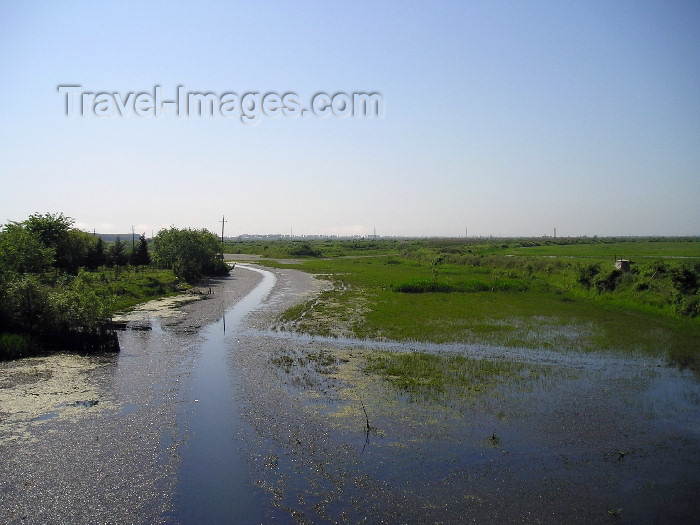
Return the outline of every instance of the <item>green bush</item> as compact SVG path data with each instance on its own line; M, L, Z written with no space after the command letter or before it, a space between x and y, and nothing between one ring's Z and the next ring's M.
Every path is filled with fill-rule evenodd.
M40 346L32 336L24 334L6 333L0 334L0 360L10 360L29 356L35 354L40 350Z
M220 256L221 250L221 245L217 236L206 230L199 230L170 228L159 232L153 241L153 261L159 267L173 270L177 277L191 283L198 281L203 275L228 275L229 269Z
M576 269L577 277L577 282L582 285L589 290L593 283L593 279L600 273L600 263L592 263L585 265L578 265Z
M619 283L623 276L623 272L618 269L612 269L609 273L597 276L593 283L596 289L599 293L608 292L614 291Z

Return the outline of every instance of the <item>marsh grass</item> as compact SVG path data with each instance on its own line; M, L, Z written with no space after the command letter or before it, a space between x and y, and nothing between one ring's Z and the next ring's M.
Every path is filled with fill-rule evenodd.
M508 252L525 246L525 241L497 246L421 241L401 243L401 253L357 258L307 259L299 268L332 279L336 289L323 293L316 303L309 303L286 313L284 319L293 329L317 335L343 335L380 340L483 343L509 347L538 348L566 351L618 351L668 357L682 366L696 368L700 337L700 316L694 318L679 312L680 296L673 283L673 275L684 267L693 268L694 260L641 260L626 274L615 274L612 258L600 258L602 252L673 255L679 253L700 255L700 241L655 242L651 241L549 245L542 247L552 251L571 249L587 255L579 257L508 256ZM581 265L598 265L600 269L587 288L579 282Z
M398 352L374 352L366 355L365 373L377 374L402 392L408 394L410 400L435 400L471 397L491 391L500 384L511 384L538 377L539 373L536 367L517 362L470 358L459 355L444 355L415 352L404 353Z
M76 279L83 285L92 289L99 296L112 298L112 312L123 312L138 304L152 299L179 294L182 288L178 280L171 270L125 267L127 268L101 268L95 271L81 270Z
M39 342L34 336L27 334L3 333L0 336L0 360L10 360L38 354L42 351L42 347Z
M328 396L333 390L333 382L329 377L338 371L341 361L330 351L326 349L309 350L303 348L281 347L270 356L270 363L282 373L283 380L290 386L299 391L314 391L318 395Z

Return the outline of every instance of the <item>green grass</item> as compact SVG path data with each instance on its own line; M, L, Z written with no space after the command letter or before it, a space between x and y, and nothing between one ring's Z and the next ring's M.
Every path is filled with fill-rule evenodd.
M404 353L394 352L376 352L366 355L364 369L366 373L377 374L401 391L407 393L413 399L428 400L451 399L458 397L471 397L493 390L497 385L537 377L539 371L534 367L516 362L469 358L459 355L439 355L417 352Z
M437 253L457 255L526 255L572 257L594 257L612 260L615 255L623 258L644 257L681 257L700 258L700 237L668 238L596 238L577 238L503 238L491 239L473 238L467 239L445 238L419 239L336 239L320 240L316 239L240 241L227 241L224 249L225 253L257 254L267 258L285 258L304 257L306 245L316 257L330 257L376 255L396 255L402 252L422 253L432 256Z
M224 245L224 253L256 254L268 258L327 257L336 257L360 255L369 255L384 254L390 252L398 253L401 241L392 239L386 239L316 240L301 240L239 241L227 241Z
M410 341L485 343L510 347L543 348L566 351L620 351L669 357L684 365L694 367L700 350L700 316L694 317L683 311L685 303L698 296L680 296L673 284L672 275L678 269L696 263L685 259L669 259L662 263L654 259L640 261L633 266L633 272L614 277L612 259L601 258L597 244L589 245L585 257L554 258L538 256L510 257L497 251L476 254L463 251L469 245L412 241L404 244L400 255L391 253L369 257L343 258L310 258L294 268L321 274L335 282L335 289L321 295L318 301L302 305L286 313L283 320L293 322L293 329L320 335L345 335L365 338ZM651 253L649 246L663 245L661 251L669 258L686 246L698 246L697 242L664 242L638 241L639 253ZM588 288L578 281L578 267L600 262L600 271ZM626 247L628 243L608 243L611 250ZM611 291L598 287L599 283L614 287ZM280 266L280 262L268 261L270 265Z
M541 255L567 257L604 257L611 260L615 257L628 259L660 257L681 257L700 258L700 242L697 238L689 239L682 241L674 241L666 240L652 241L646 240L611 242L592 242L588 244L549 244L537 246L518 246L504 250L509 253L520 255Z
M41 345L36 338L28 334L2 333L0 336L0 360L11 360L34 355L42 351Z
M104 268L94 271L81 270L76 280L93 290L98 296L110 298L112 312L124 312L137 304L156 298L178 294L181 290L181 284L171 270L165 270L146 268Z

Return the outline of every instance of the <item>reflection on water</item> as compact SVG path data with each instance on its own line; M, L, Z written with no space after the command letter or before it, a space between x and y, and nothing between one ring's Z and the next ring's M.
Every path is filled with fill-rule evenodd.
M272 273L242 265L236 267L260 273L264 278L254 290L225 313L221 320L207 327L202 333L204 340L199 344L196 361L178 418L179 434L185 440L179 449L181 462L176 499L176 520L185 523L233 523L261 521L259 497L250 482L246 464L241 452L240 434L243 424L239 416L240 408L237 402L237 390L240 385L240 379L236 371L231 369L228 362L228 355L235 347L236 342L233 336L244 317L258 306L271 290L276 279Z

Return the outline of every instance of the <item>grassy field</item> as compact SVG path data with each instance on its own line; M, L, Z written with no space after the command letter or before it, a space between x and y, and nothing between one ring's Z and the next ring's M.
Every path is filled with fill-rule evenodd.
M532 240L489 241L480 243L440 239L381 242L370 241L372 256L357 248L358 240L348 244L336 240L332 251L323 243L306 243L304 250L316 253L294 267L325 276L335 282L335 289L324 293L318 300L288 311L282 319L296 330L321 335L341 335L377 339L480 343L508 347L543 348L566 351L618 351L667 356L683 365L694 366L700 351L700 322L697 285L700 278L700 243L696 240L631 240L582 243L575 242L534 246ZM617 272L612 261L615 253L634 260L631 272ZM275 248L268 244L267 253L275 252L289 258L290 242ZM327 252L345 255L323 257ZM280 265L271 259L265 264Z
M81 270L76 278L76 283L79 287L83 285L93 290L98 296L110 299L112 312L123 312L140 303L153 299L178 294L181 290L181 284L172 271L142 267L103 268L93 271Z
M700 258L700 243L696 240L689 239L685 240L643 240L631 241L599 242L587 244L548 244L537 246L519 246L506 250L517 255L540 255L566 257L599 257L613 259L614 257L627 259L642 258L672 258L681 257Z

